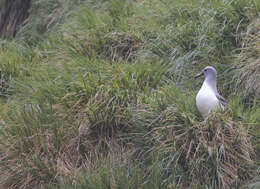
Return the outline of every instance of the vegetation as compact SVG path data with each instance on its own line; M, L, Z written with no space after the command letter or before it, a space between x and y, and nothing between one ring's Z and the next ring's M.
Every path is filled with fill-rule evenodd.
M25 1L19 0L10 1L6 0L2 0L0 3L1 12L0 17L0 36L3 38L14 37L19 29L20 26L24 25L29 15L29 10L31 2L31 0L23 0Z
M0 119L0 188L48 188L52 189L65 188L91 188L96 189L119 188L175 188L210 188L214 189L245 188L257 188L260 184L260 140L259 51L260 2L255 0L245 0L229 1L209 0L159 1L155 0L137 1L111 0L82 0L74 4L67 0L33 0L27 23L21 27L14 38L2 41L0 51L0 92L1 96ZM194 81L193 76L207 65L214 66L218 72L218 88L223 95L229 99L230 107L225 111L216 111L204 122L195 105L195 95L201 85L202 80Z

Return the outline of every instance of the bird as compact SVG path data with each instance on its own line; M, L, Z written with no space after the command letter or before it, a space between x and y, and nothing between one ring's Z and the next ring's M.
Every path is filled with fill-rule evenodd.
M195 80L196 79L204 75L205 79L199 91L196 96L196 104L199 111L204 119L205 121L209 115L211 111L215 110L220 106L223 111L225 109L224 108L229 106L229 102L222 96L218 93L217 88L217 72L215 68L211 66L206 66L202 71L201 73L195 76Z

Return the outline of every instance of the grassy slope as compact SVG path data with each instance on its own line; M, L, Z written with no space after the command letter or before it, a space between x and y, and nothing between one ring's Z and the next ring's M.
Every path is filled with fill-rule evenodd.
M118 1L82 1L81 6L71 5L69 1L54 1L48 0L33 7L29 24L21 30L16 39L5 42L0 50L2 103L1 108L0 155L0 181L8 188L136 188L228 188L253 186L260 182L256 172L259 167L259 134L260 116L259 91L256 85L250 86L249 80L259 75L258 65L259 59L259 15L260 3L252 0L224 1L160 1L153 0L132 2ZM207 65L215 66L218 72L218 87L221 93L230 100L230 109L225 112L216 112L207 122L203 122L195 106L195 94L201 85L201 81L194 81L192 77Z

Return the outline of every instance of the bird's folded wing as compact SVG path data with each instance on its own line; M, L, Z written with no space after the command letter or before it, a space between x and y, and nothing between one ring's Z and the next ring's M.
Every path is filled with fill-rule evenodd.
M228 107L229 105L229 104L228 100L227 100L219 94L217 94L216 97L217 97L221 104L222 105L225 107Z

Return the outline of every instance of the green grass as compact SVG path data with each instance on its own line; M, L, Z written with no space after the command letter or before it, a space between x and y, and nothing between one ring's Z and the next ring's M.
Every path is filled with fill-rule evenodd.
M142 188L160 188L161 176L159 171L159 167L155 164L149 174L145 174L141 168L136 166L131 168L120 165L113 167L104 162L98 164L98 166L94 168L90 168L84 172L79 173L79 175L75 177L77 185L68 182L68 181L64 180L59 182L61 183L57 186L52 185L45 187L50 189L59 188L93 188L97 189L114 188L121 189L125 188L129 189ZM143 183L145 178L144 177L149 178L150 182ZM88 173L91 172L91 174Z
M5 188L136 188L236 188L253 187L259 183L260 150L259 143L260 109L258 83L259 31L258 33L260 2L252 0L224 1L213 0L209 1L159 1L151 0L145 1L101 0L95 1L85 0L73 5L68 1L47 0L49 1L33 1L31 12L28 22L18 33L15 39L10 39L2 43L0 50L0 92L1 96L0 119L0 184ZM195 103L195 96L201 84L201 80L194 81L194 75L207 65L213 65L218 70L218 86L220 93L230 100L230 107L224 112L218 110L205 122L197 110Z

